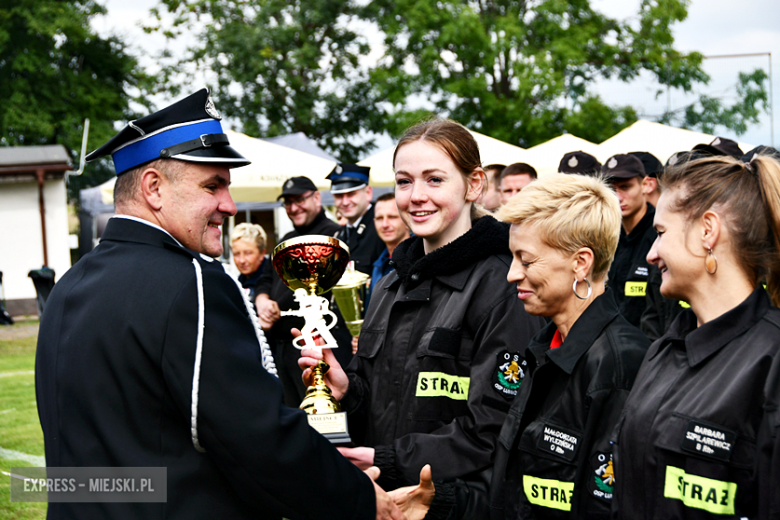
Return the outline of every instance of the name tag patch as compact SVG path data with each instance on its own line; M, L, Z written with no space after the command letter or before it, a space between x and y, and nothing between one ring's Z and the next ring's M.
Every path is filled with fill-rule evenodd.
M625 285L625 289L624 291L626 297L642 297L646 296L647 282L628 281Z
M707 425L698 421L693 420L689 422L681 444L681 448L688 452L713 458L723 461L729 461L731 456L733 445L737 435L733 432L717 426Z
M664 497L681 501L688 507L704 510L714 514L729 515L735 515L735 498L737 490L737 483L720 481L686 473L683 469L667 465L664 489Z
M418 397L446 397L455 400L467 400L470 383L470 378L451 375L439 372L419 372L415 396Z
M580 438L575 435L557 428L545 425L537 447L542 450L559 456L569 461L574 459L580 440Z
M648 267L644 266L638 266L634 273L634 275L646 277L648 276Z
M524 491L527 499L531 504L564 511L571 511L571 504L573 496L574 487L574 483L533 477L528 475L523 475L523 482Z

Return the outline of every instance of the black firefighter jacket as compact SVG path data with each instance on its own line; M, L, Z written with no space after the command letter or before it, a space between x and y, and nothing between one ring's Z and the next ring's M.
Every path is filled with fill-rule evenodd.
M434 480L450 480L483 471L490 466L498 433L512 398L516 395L519 382L516 370L502 380L497 376L510 361L519 369L517 356L543 324L543 320L526 314L513 286L506 279L511 259L508 248L508 225L486 216L473 222L472 229L451 243L425 256L421 237L413 237L401 243L392 256L397 269L384 277L375 289L360 336L358 352L348 370L350 385L342 403L350 416L350 425L362 421L366 436L356 442L375 447L375 463L382 471L381 482L386 489L417 483L420 469L427 463L431 463ZM437 499L444 496L437 487Z
M610 438L649 344L645 336L619 313L611 289L593 301L575 323L561 346L553 351L549 347L557 327L552 322L536 336L528 347L526 357L528 369L519 394L514 401L501 431L490 493L491 519L498 520L609 518L614 480Z
M241 290L216 261L181 247L167 233L140 222L112 217L99 245L70 269L53 289L41 324L36 359L36 392L48 466L142 467L167 467L167 503L50 503L48 519L280 519L373 519L376 511L372 481L337 452L328 441L309 427L304 412L281 405L281 384L262 367L260 346L261 334L254 328Z
M618 427L615 463L616 481L614 517L625 519L780 519L780 310L771 307L766 291L759 286L745 301L719 317L697 327L697 318L691 309L684 310L672 324L668 333L653 344L639 372Z

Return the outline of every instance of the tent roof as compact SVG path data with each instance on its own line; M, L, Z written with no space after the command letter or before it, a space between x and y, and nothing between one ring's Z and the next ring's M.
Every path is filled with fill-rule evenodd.
M493 164L497 163L506 165L517 162L525 162L523 158L526 152L523 148L512 145L491 137L469 130L474 137L478 144L483 165ZM358 162L359 165L371 167L370 175L371 179L370 184L374 186L389 187L395 184L395 176L392 163L395 147L391 147L368 157Z
M647 151L656 156L662 163L666 162L671 155L679 151L691 150L696 144L707 144L713 141L715 136L644 120L639 120L599 145L599 152L597 156L602 163L615 154L639 151ZM745 152L751 150L755 145L739 142L740 148Z
M290 134L266 138L261 138L262 140L290 148L305 152L334 162L338 162L338 160L319 147L315 141L311 139L303 132L298 132Z
M304 175L310 178L320 190L330 189L330 182L324 178L335 168L336 163L314 155L235 132L226 130L231 146L253 163L247 166L231 170L231 179L230 192L235 202L274 202L281 193L283 183L290 177ZM113 189L116 178L113 178L100 186L103 203L113 203Z

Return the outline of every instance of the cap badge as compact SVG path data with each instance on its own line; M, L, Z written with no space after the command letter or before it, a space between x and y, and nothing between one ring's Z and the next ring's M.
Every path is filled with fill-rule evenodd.
M678 161L678 155L676 154L670 157L668 161L669 165L674 166Z
M285 189L289 189L293 187L294 183L292 179L291 179L287 181L284 186Z
M215 119L220 120L222 119L220 114L217 110L215 106L211 97L209 96L206 102L205 106L205 110L208 115Z
M712 141L711 145L713 146L717 146L717 145L721 144L721 141L719 137L717 137Z
M337 174L341 174L343 172L343 168L339 165L338 164L335 168L335 173Z
M574 156L569 159L568 164L569 167L574 168L578 165L578 159Z
M613 157L608 163L607 166L611 169L615 168L616 167L618 163L617 159Z

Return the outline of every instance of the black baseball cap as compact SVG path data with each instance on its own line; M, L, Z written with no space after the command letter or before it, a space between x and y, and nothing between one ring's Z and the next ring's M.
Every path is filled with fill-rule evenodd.
M574 151L565 154L559 164L558 173L581 174L596 173L600 171L602 166L600 162L593 156L582 151Z
M611 181L622 179L629 179L635 177L645 177L646 175L642 161L633 155L627 154L617 154L608 159L602 168L602 173Z
M775 148L763 145L759 145L742 156L741 159L742 161L747 163L751 161L755 155L763 155L770 156L779 161L780 161L780 152Z
M663 172L663 165L657 157L648 152L630 152L627 154L638 158L642 162L645 172L648 177L656 178L659 172Z
M739 159L744 153L735 141L721 137L716 137L710 144L701 144L694 146L692 150L700 153L704 155L715 156L731 156Z
M283 192L276 198L278 200L283 197L301 195L308 191L318 191L316 186L310 178L304 176L290 177L283 185Z
M150 115L128 123L120 132L102 146L85 157L88 162L110 154L113 158L116 174L119 175L144 164L159 159L175 159L190 162L224 165L229 168L241 167L250 164L248 160L230 146L227 135L223 133L220 114L216 109L207 89L204 88L182 100Z

